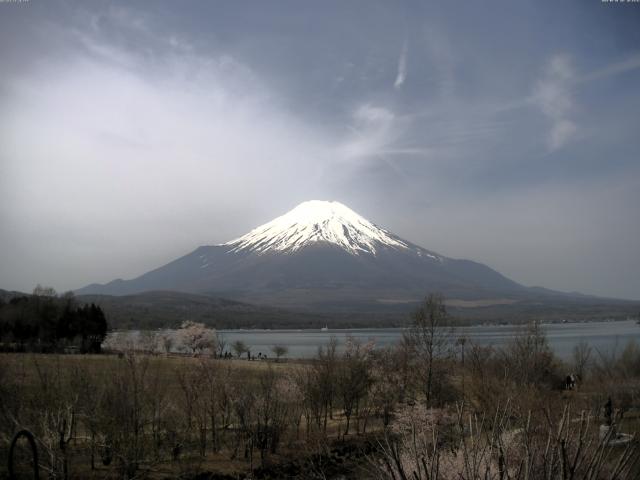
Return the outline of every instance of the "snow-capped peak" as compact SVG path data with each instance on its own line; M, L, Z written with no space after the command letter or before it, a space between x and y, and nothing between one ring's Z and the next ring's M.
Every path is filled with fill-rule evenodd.
M376 254L376 249L383 248L408 249L409 245L385 230L378 227L339 202L313 200L304 202L285 214L253 230L241 237L223 244L231 247L230 251L240 251L245 250L261 253L271 251L293 252L312 243L324 242L336 245L353 254L367 253Z

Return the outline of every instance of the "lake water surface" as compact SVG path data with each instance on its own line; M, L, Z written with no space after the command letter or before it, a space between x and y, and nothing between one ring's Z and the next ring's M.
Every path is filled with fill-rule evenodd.
M404 329L400 328L362 328L360 329L296 330L218 330L218 337L224 339L228 351L232 342L240 340L250 347L252 355L256 356L260 353L272 356L271 348L275 345L282 345L288 348L288 358L309 358L316 355L319 347L327 344L333 336L339 341L339 349L344 346L347 337L352 336L364 343L373 340L377 348L395 344L401 339ZM548 324L541 325L547 336L548 342L555 354L564 359L570 358L575 345L582 341L587 342L593 349L603 353L621 352L628 342L632 340L640 344L640 326L633 319L624 321L607 321L576 323ZM455 336L464 336L470 341L478 345L499 347L504 346L525 327L512 325L480 325L456 329ZM139 331L114 332L112 336L126 336L126 340L135 343L140 335Z
M223 330L218 332L229 345L236 340L241 340L251 347L252 354L256 356L259 352L272 356L270 348L274 345L283 345L289 348L288 358L307 358L315 356L319 347L326 345L332 336L336 337L340 345L344 345L347 336L352 336L364 342L373 340L378 348L398 343L404 330L400 328L373 328L371 329L331 329L327 331L315 330ZM542 324L551 348L561 358L569 358L575 345L584 340L593 348L603 353L609 353L615 350L621 351L628 342L633 339L640 344L640 326L633 320L620 321L550 324ZM491 345L499 347L505 345L524 327L509 325L480 325L457 330L455 335L465 335L470 341L483 346Z

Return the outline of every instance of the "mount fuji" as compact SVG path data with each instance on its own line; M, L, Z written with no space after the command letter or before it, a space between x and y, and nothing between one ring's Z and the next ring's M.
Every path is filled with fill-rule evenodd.
M313 200L302 203L287 213L250 231L245 235L220 245L202 246L180 258L131 280L115 280L106 284L93 284L78 290L76 294L129 295L154 290L163 290L219 296L241 301L300 310L355 311L415 302L429 292L441 292L448 298L463 301L507 301L525 296L532 290L509 279L485 265L469 260L452 259L413 244L374 224L339 202Z

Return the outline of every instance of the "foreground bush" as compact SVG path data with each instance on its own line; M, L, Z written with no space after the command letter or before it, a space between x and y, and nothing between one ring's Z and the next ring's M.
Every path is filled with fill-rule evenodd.
M419 406L403 410L393 429L387 431L382 446L382 455L374 463L377 478L424 480L463 480L544 479L555 480L578 479L636 479L640 455L637 441L632 437L616 440L615 429L610 429L603 436L597 422L591 417L582 413L574 416L569 407L565 407L560 417L545 424L534 422L530 414L525 417L518 416L508 407L498 409L491 415L457 414L453 416L442 411L427 410Z

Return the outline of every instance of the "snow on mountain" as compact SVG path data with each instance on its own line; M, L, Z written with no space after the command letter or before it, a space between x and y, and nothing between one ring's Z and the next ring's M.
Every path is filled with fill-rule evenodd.
M367 253L375 255L379 248L410 249L409 245L389 232L373 224L349 208L339 202L313 200L304 202L285 214L269 222L254 229L243 236L222 245L231 247L230 252L248 251L258 253L273 251L291 253L311 244L322 242L336 245L354 255Z

